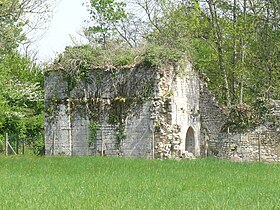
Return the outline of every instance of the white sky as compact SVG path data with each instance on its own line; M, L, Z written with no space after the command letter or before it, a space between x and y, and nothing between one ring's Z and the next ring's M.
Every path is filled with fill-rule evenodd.
M65 46L73 44L70 35L74 37L76 41L80 42L83 38L77 32L81 32L82 26L86 24L84 24L84 20L88 20L89 18L88 12L85 6L81 5L87 0L62 0L59 4L55 9L53 13L53 17L51 21L50 26L47 32L41 40L36 43L36 49L35 49L38 53L38 59L41 61L47 61L53 59L60 53L64 51Z

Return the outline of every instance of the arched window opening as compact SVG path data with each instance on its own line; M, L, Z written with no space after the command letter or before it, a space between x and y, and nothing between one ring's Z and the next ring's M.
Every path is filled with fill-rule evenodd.
M195 154L195 144L194 131L192 127L189 127L187 131L185 145L185 150L194 154Z

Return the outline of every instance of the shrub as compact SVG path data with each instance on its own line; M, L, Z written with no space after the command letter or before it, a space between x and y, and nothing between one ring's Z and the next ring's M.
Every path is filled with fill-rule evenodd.
M160 66L165 64L169 64L176 63L183 57L183 53L176 49L174 49L163 46L149 45L146 49L146 50L143 56L144 57L143 61L146 66L150 66L151 67L156 66Z

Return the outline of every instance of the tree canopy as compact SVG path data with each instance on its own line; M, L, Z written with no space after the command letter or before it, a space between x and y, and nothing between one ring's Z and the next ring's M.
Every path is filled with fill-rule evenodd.
M48 12L46 1L40 0L0 0L0 151L4 150L4 143L5 133L8 133L13 139L24 141L37 152L43 144L43 112L44 108L43 104L43 73L41 67L28 58L28 56L19 54L18 50L18 46L27 40L26 32L36 29L38 22ZM31 21L29 18L31 14L36 14Z
M241 127L251 123L260 123L266 101L270 99L280 99L280 91L280 4L279 0L262 1L258 0L170 0L133 0L129 1L109 0L90 0L88 6L91 18L89 27L84 32L89 41L88 45L83 46L67 47L64 53L57 58L54 65L61 64L72 71L79 71L90 68L94 65L113 65L118 66L134 64L140 61L150 66L156 66L166 62L178 62L186 57L190 60L198 72L203 74L209 81L209 87L220 103L226 106L233 115L232 119L239 119L237 125ZM5 132L11 132L16 138L29 139L30 144L35 148L43 142L43 77L42 68L27 57L18 53L18 46L27 40L26 32L40 26L39 22L45 20L42 15L48 11L49 2L42 0L0 0L0 150L3 150L3 144ZM30 14L37 15L38 19L30 19Z
M100 19L96 17L96 10L103 14L103 18L110 27L111 31L124 32L125 36L119 33L109 33L103 31L104 38L107 34L110 40L123 40L124 45L132 37L137 41L134 45L129 44L130 47L149 46L145 52L151 58L159 58L154 54L161 54L165 50L167 56L179 58L185 56L191 61L198 72L203 73L209 82L209 87L219 102L227 107L230 112L240 116L241 120L250 122L249 118L255 123L260 122L259 115L266 101L280 98L280 29L280 2L276 0L265 1L253 0L234 0L230 1L222 0L174 0L170 1L162 0L137 0L127 1L101 0L91 2L92 19L99 23ZM119 22L129 22L128 16L138 20L136 30L130 33L129 27L125 28ZM113 11L111 18L106 17L107 11ZM106 7L106 12L99 9ZM169 59L164 55L163 58Z
M119 40L124 37L111 31L124 31L131 37L140 37L138 42L130 47L146 45L162 46L188 56L197 70L204 73L210 79L209 86L219 101L229 107L244 103L253 104L257 98L279 99L280 81L279 65L280 59L280 32L279 28L280 16L280 4L278 0L263 1L253 0L234 0L230 1L222 0L187 0L183 1L179 0L168 1L164 0L137 0L127 1L101 0L97 1L91 0L90 9L95 27L89 27L89 30L96 29L96 25L101 25L105 23L110 26L111 32L102 30L104 36ZM128 28L123 28L117 23L128 21L127 17L137 17L142 20L138 22L139 30L131 35ZM122 42L127 43L128 38L126 35Z

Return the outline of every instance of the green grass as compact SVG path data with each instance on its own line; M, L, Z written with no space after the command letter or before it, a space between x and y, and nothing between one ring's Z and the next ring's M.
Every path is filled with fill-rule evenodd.
M249 209L280 209L280 164L235 163L210 159L187 161L155 161L139 159L106 158L96 157L47 157L43 158L13 157L2 157L0 159L0 209L130 209Z

